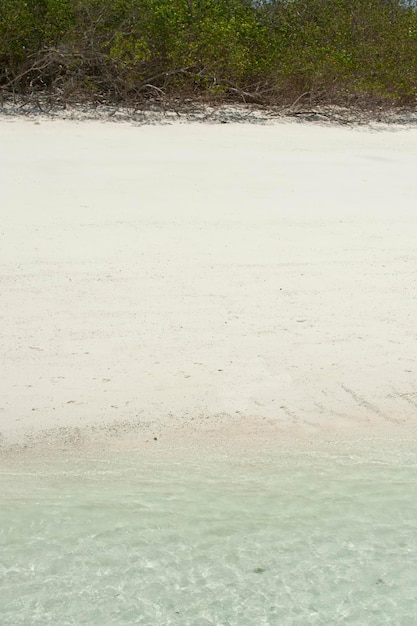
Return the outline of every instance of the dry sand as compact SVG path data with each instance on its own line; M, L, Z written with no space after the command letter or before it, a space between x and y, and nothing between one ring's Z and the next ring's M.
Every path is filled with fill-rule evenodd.
M120 441L217 441L260 442L321 437L414 437L417 420L416 348L417 282L417 128L349 128L280 122L265 124L178 124L138 126L122 123L34 120L5 117L0 120L0 238L1 285L0 332L1 362L0 429L3 446L42 440L70 442L115 434Z

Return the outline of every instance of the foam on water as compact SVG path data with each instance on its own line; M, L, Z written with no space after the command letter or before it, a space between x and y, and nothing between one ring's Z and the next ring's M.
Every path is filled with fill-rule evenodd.
M61 458L9 461L1 464L2 502L0 510L0 623L4 625L102 625L113 624L186 625L304 625L309 624L408 625L416 622L415 575L417 568L417 480L415 451L397 448L390 452L302 451L243 457L226 456L199 461L170 462L142 457L139 452L77 456L63 454Z

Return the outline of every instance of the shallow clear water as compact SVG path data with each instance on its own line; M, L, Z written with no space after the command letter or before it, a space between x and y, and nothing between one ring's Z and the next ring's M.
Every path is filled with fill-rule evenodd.
M0 547L0 621L1 625L105 625L109 624L190 625L314 625L318 624L405 625L416 624L417 606L415 579L417 570L417 456L411 449L374 452L280 452L274 455L176 462L145 459L135 452L73 458L3 462L1 469Z

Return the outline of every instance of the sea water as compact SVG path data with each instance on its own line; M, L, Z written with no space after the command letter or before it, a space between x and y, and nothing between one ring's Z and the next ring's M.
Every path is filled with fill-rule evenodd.
M1 462L0 555L0 622L1 626L142 624L151 625L327 625L340 624L408 626L417 623L417 457L413 449L396 446L382 450L307 450L211 456L185 460L148 455L145 459L140 451L66 454L36 458L24 454Z

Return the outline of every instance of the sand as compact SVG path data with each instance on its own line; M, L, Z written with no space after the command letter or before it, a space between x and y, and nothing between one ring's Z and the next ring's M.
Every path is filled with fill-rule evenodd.
M417 150L417 129L404 127L351 128L279 121L263 124L160 124L143 126L125 123L9 118L0 118L0 333L1 363L0 430L3 447L40 441L83 442L103 436L142 442L207 441L276 442L284 438L415 437L417 419L416 352L417 276Z

